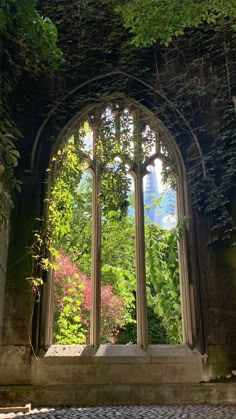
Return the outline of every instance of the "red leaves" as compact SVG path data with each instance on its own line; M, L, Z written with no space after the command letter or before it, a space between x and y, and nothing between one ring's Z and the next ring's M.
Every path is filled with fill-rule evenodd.
M70 304L72 313L76 313L80 318L81 325L84 327L88 340L90 321L90 313L92 301L92 288L91 279L81 271L78 263L73 263L69 256L60 249L60 257L56 259L57 267L54 274L54 292L56 303L56 313L59 314L65 304ZM115 343L121 326L123 325L124 309L124 301L120 296L114 293L112 285L105 285L101 287L101 331L102 341L105 343Z

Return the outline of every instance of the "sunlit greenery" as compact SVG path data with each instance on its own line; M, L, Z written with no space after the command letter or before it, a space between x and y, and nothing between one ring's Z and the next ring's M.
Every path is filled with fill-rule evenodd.
M52 192L50 203L50 215L49 219L53 237L53 247L57 250L61 249L70 259L72 264L79 263L79 270L90 277L91 263L91 237L92 225L91 221L92 193L91 179L89 175L84 176L83 171L85 167L81 162L79 154L72 140L64 149L59 151L54 161L57 169L57 177ZM150 343L177 343L181 341L181 317L177 241L177 234L178 228L168 231L157 225L147 222L146 227L147 279L149 328ZM123 302L124 312L122 316L122 324L117 320L120 326L120 332L115 341L122 343L135 343L136 336L135 305L135 242L134 217L128 213L115 218L113 212L106 211L102 219L102 281L103 287L111 286L113 291ZM57 331L57 341L62 341ZM70 329L78 328L78 322ZM72 332L71 337L71 343L75 341ZM61 342L68 343L68 333L65 341Z
M128 0L121 3L118 2L117 10L121 12L126 26L134 36L133 41L136 46L149 46L159 39L166 45L170 44L174 38L184 34L185 29L195 27L195 28L204 23L210 25L220 28L226 24L236 31L236 0L201 0L197 1L193 0L174 0L170 1L166 0Z
M40 15L36 7L36 0L1 0L0 5L0 71L1 75L0 80L0 112L1 116L0 125L0 158L3 162L6 168L3 178L3 181L8 191L19 190L21 183L15 176L13 167L17 166L20 155L17 149L16 140L21 136L21 132L15 125L12 115L13 103L15 103L15 97L12 102L12 95L15 95L16 88L22 74L26 72L31 76L35 77L42 73L46 73L50 75L57 69L63 60L61 51L57 45L57 32L56 27L50 20ZM1 200L0 196L0 220L3 214Z
M12 42L16 43L18 49L17 53L20 53L22 62L16 63L27 69L31 69L31 71L37 71L42 65L56 69L62 61L62 54L57 45L57 31L55 25L47 18L43 18L38 12L36 8L36 0L2 0L0 7L0 39L8 39Z

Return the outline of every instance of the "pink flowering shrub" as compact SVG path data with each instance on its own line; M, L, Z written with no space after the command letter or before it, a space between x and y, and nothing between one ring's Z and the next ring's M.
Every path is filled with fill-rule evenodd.
M92 288L91 279L85 274L80 271L79 263L73 263L68 255L60 251L60 255L56 261L57 267L54 274L54 287L55 305L54 328L54 337L55 343L62 344L84 344L89 342L90 315L92 299ZM125 313L124 302L122 298L114 293L112 285L106 285L101 287L101 339L102 343L115 343L119 333L120 329L124 324Z

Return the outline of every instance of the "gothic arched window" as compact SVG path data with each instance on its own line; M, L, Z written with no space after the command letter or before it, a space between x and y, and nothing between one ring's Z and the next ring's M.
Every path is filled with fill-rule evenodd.
M177 208L175 211L179 220L188 214L186 183L183 163L177 146L164 125L142 106L134 101L121 98L117 98L88 108L72 121L68 130L61 134L67 139L72 136L77 145L81 161L86 164L86 169L92 175L92 265L91 269L92 295L90 329L90 344L96 348L100 345L101 277L102 207L112 206L119 212L125 211L125 200L130 189L131 178L133 178L135 230L136 289L137 335L137 342L144 350L148 344L145 247L145 204L149 205L150 192L155 186L155 164L162 164L162 172L167 182L175 185L176 203ZM191 302L192 297L189 283L186 244L186 233L184 232L179 244L180 283L182 306L183 332L183 343L193 344L192 332L193 328ZM149 218L158 224L156 211L150 208ZM112 189L112 181L113 185L114 203L112 197L107 204L106 199ZM174 226L174 220L169 218L169 224ZM144 200L144 185L147 192ZM117 190L115 185L120 185Z

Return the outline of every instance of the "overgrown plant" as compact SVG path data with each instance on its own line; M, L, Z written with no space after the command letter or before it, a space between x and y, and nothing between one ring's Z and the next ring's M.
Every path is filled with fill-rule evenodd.
M48 273L49 269L54 269L56 266L54 262L50 261L48 253L51 248L51 235L49 229L43 229L40 231L38 230L34 231L33 242L31 246L27 249L29 256L31 260L31 269L30 276L26 278L32 290L35 295L36 302L39 302L41 297L41 288L45 281Z
M14 169L18 164L18 162L20 155L13 142L14 138L11 134L3 134L0 139L0 164L2 168L2 172L0 177L0 181L2 185L0 189L0 231L7 226L7 217L8 215L4 204L3 191L10 193L14 191L21 191L21 184L20 180L16 179L14 173Z
M63 61L61 51L57 46L57 31L55 25L47 18L43 18L38 12L36 6L36 0L2 0L0 7L0 73L1 71L0 86L1 93L0 100L0 111L1 115L0 128L0 158L5 166L4 182L8 191L16 190L20 191L20 181L15 177L14 170L18 163L20 157L20 153L16 148L16 141L21 135L12 118L10 102L13 93L20 79L22 72L28 72L34 77L43 72L53 73Z
M178 246L178 242L181 238L182 222L178 226L169 230L164 229L158 225L150 224L146 225L146 231L147 285L147 296L148 306L152 308L154 312L160 319L161 323L167 334L169 343L182 343L182 321L180 297L180 282L179 271Z
M69 255L65 255L61 250L60 255L56 260L57 265L54 276L54 288L56 305L54 323L54 338L56 343L61 344L82 344L89 343L89 335L90 315L92 298L91 293L92 289L91 284L91 279L85 274L81 272L78 263L73 263ZM120 330L125 320L125 311L124 302L120 296L114 293L112 285L103 285L101 288L101 327L100 331L102 343L115 343Z
M190 0L173 0L169 2L165 0L128 0L117 4L117 10L121 13L124 20L125 27L129 29L134 36L133 41L136 46L148 46L159 40L167 47L177 37L182 36L187 28L196 28L203 24L215 27L219 30L225 27L229 27L235 31L236 29L236 4L234 0L202 0L198 1Z
M5 183L5 187L10 191L15 190L20 191L21 182L15 178L14 173L14 168L18 165L19 157L20 159L20 154L16 147L14 143L15 137L10 134L4 134L1 136L0 149L0 160L5 169L3 176L3 182Z
M89 323L89 313L91 302L91 283L89 279L91 266L91 227L92 205L92 188L90 176L82 177L83 170L87 167L81 162L80 152L72 139L54 157L53 164L57 174L52 190L49 205L49 221L52 237L53 248L61 251L61 261L68 261L55 272L55 280L64 282L64 286L60 285L60 303L56 295L57 305L55 323L55 338L58 343L81 343L87 341L86 333ZM116 298L121 299L123 305L121 321L117 312L115 316L110 312L110 320L103 310L101 318L103 323L106 317L107 328L102 326L106 333L106 339L110 342L120 341L124 343L124 335L128 342L136 343L135 296L136 284L135 261L134 218L126 212L114 217L114 200L111 208L105 207L102 219L102 299L105 292L108 288L115 299L110 299L110 304L116 304ZM181 238L184 227L184 220L179 226L172 230L168 231L156 225L148 224L146 234L148 297L150 328L156 335L151 337L156 344L158 337L166 342L181 342L181 317L177 243ZM86 329L82 320L84 316L84 292L87 300ZM109 197L113 198L111 189L106 189L106 200L109 201ZM113 334L112 330L121 330L119 335ZM161 289L163 294L158 302L158 294ZM73 310L68 308L72 302L74 306ZM78 335L73 338L73 334L77 329ZM112 336L109 341L108 337L110 332ZM115 200L119 201L117 193ZM60 309L60 304L66 309Z
M18 61L12 60L18 70L22 69L36 73L43 70L49 70L57 69L62 60L62 52L57 46L57 31L55 25L51 22L49 18L43 18L36 9L36 0L10 0L2 0L0 8L0 38L3 43L3 48L7 50L10 42L12 47L18 48L17 55ZM10 58L12 55L9 50Z
M234 27L235 19L235 0L195 1L191 0L167 2L163 0L149 1L81 0L79 7L77 0L73 0L69 3L65 0L54 2L43 1L42 8L57 24L60 35L60 45L64 48L67 63L62 73L64 80L74 80L79 86L73 75L79 73L82 87L84 80L91 80L90 88L81 88L62 104L60 95L54 98L55 107L59 99L61 109L72 111L76 108L81 108L81 104L94 103L101 97L106 97L120 91L145 103L172 133L183 155L195 210L208 219L211 232L211 243L222 246L234 243L235 224L233 219L231 202L235 192L235 108L232 98L235 94L235 35ZM144 45L143 36L150 48L137 48L129 42L132 38L122 26L122 14L114 12L117 5L121 6L124 17L129 14L129 6L134 8L133 18L138 20L137 34L140 38L140 46ZM111 74L112 70L118 73L113 77L104 78L102 84L96 81L96 74ZM71 43L72 36L81 41L76 45ZM156 17L158 6L162 12ZM180 26L180 34L174 34ZM173 40L167 41L170 34ZM71 14L71 8L77 12ZM168 42L168 48L163 44Z

